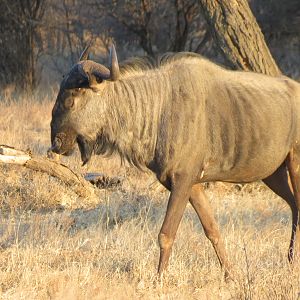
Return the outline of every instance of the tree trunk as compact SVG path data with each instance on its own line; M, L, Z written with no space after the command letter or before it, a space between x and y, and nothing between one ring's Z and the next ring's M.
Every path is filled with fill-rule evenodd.
M279 76L281 73L272 56L265 42L264 37L249 7L247 0L199 0L203 12L212 34L223 55L233 68L249 71L253 71L266 74L273 76Z

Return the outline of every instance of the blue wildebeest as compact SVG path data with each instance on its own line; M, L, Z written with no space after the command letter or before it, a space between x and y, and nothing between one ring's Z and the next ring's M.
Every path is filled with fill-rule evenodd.
M231 71L218 66L196 54L188 53L166 54L153 63L148 59L134 59L119 66L114 46L111 46L110 68L87 59L88 48L84 51L78 63L74 65L62 82L52 114L51 129L52 150L59 154L69 154L77 142L83 163L87 162L93 154L109 154L116 152L123 158L139 168L147 167L155 173L159 181L171 192L164 221L159 234L160 256L158 271L161 275L167 264L177 229L186 206L189 201L197 213L202 224L206 235L213 245L221 265L228 276L230 267L212 210L200 183L215 181L243 183L261 180L288 203L292 212L292 234L289 249L288 257L291 262L300 247L299 223L300 191L300 118L300 85L294 81L283 76L275 78L249 72ZM289 188L287 171L289 172L293 191Z

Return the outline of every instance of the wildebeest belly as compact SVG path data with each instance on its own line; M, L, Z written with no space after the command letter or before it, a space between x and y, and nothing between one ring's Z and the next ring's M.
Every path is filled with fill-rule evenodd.
M265 141L261 141L253 142L253 147L246 148L246 146L240 145L231 148L231 155L221 156L212 158L205 160L200 175L202 181L217 181L240 182L249 182L259 180L265 178L273 173L282 163L286 157L290 149L290 143L286 145L284 139L282 142L281 147L271 147L271 141L270 146L262 147L268 143Z
M248 160L242 161L237 165L232 164L232 161L225 160L221 162L219 161L215 162L211 161L203 168L200 174L199 178L201 182L214 181L241 182L251 182L263 179L275 172L285 159L287 155L288 151L281 151L274 156L274 157L259 153L257 157L254 157Z

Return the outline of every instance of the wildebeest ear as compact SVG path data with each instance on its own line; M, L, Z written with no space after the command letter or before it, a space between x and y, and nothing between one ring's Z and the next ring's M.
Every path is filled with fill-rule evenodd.
M79 61L88 60L89 58L89 51L91 44L91 42L88 44L87 45L83 51L80 56Z

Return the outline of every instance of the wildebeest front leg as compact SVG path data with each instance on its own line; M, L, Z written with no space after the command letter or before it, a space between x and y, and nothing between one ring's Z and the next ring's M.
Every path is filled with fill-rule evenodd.
M171 181L171 192L170 197L168 203L166 214L161 228L158 238L160 249L160 256L158 270L158 274L160 278L163 272L167 266L172 247L178 227L182 217L188 201L190 195L191 187L190 181L186 178L184 176L174 175Z
M205 233L207 237L211 242L214 248L220 263L221 267L225 272L225 278L231 277L230 267L225 250L225 248L219 231L218 226L215 220L211 206L202 188L201 183L193 186L191 191L190 202L195 210L199 218L204 229Z

